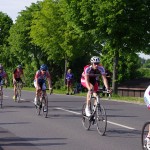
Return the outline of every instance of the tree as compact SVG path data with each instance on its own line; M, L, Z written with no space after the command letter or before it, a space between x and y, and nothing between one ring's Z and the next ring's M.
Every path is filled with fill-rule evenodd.
M9 47L8 42L8 40L7 42L9 35L9 31L13 23L12 19L6 14L2 12L0 12L0 61L1 61L0 63L3 63L4 66L9 66L9 62L8 60L10 59L8 59L10 55L9 56L9 52L8 45Z
M98 27L96 31L97 35L97 40L99 37L100 43L104 45L103 49L106 53L111 50L113 61L114 68L113 66L113 88L115 93L117 93L118 68L120 56L123 52L130 53L132 53L140 51L144 49L148 44L149 43L148 38L149 34L149 30L148 25L149 15L143 15L145 14L149 14L150 10L149 6L149 2L148 0L144 1L145 2L139 0L129 1L115 0L111 1L107 0L97 0L95 6L94 4L93 8L95 11L97 25Z

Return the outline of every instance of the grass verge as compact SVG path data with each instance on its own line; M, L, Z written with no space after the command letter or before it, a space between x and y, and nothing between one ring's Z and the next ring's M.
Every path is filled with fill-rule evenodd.
M111 100L123 101L128 102L136 103L140 104L144 104L144 100L143 97L125 97L117 95L112 95ZM53 92L55 94L66 94L66 90L58 90L54 89ZM86 92L82 92L74 95L75 96L85 96L85 98L87 93ZM32 88L24 87L23 90L31 91L35 91L35 88ZM108 98L106 97L105 97L103 98Z

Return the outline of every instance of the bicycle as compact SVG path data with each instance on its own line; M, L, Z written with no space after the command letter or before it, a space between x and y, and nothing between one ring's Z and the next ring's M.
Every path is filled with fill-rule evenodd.
M85 111L86 103L83 104L82 109L82 121L83 127L87 130L89 130L91 126L91 124L94 125L96 124L97 126L97 130L99 134L103 136L103 134L104 136L106 131L107 125L107 117L105 109L101 104L100 101L100 93L98 90L96 100L96 104L94 108L94 104L92 105L91 101L93 98L95 99L95 97L92 96L94 95L91 95L90 100L90 108L92 113L90 117L87 117L85 113Z
M3 93L2 88L4 84L1 84L0 87L0 106L2 109L3 105ZM6 87L7 89L7 84Z
M35 105L37 114L40 115L41 113L41 108L43 112L43 114L45 117L46 118L47 118L48 112L48 97L45 97L45 94L46 90L49 90L49 89L45 89L45 90L41 90L41 94L40 97L37 102L37 105ZM50 96L52 93L52 89L50 92Z
M16 94L15 101L17 101L19 103L21 99L21 91L23 87L23 82L19 81L16 81Z
M142 128L141 138L142 148L144 150L150 150L150 143L148 148L146 137L147 139L147 136L150 131L150 121L149 121L145 122L145 123ZM150 141L150 138L149 139Z

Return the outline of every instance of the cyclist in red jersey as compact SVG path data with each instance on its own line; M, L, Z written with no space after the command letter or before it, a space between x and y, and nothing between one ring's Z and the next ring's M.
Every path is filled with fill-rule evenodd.
M18 65L16 69L14 70L13 75L13 80L14 90L14 94L13 99L16 100L16 83L18 82L22 82L23 83L22 79L23 79L25 83L25 80L23 70L22 65Z
M83 71L81 79L81 83L84 87L88 89L87 97L86 106L85 110L86 116L90 116L91 114L90 107L89 109L90 103L90 96L92 92L93 94L93 96L96 97L96 93L98 90L98 86L97 79L101 74L103 81L103 82L107 90L111 91L109 86L107 80L104 67L100 65L100 58L96 56L93 56L90 61L91 63L91 65L87 65L84 67L84 71Z
M51 77L50 73L49 73L47 65L44 64L40 66L40 70L37 71L35 75L34 84L34 85L36 89L36 95L34 100L34 104L37 105L38 100L40 96L40 91L42 90L46 90L46 79L48 82L49 91L50 90L52 90L52 86ZM46 91L45 92L45 97L47 97Z

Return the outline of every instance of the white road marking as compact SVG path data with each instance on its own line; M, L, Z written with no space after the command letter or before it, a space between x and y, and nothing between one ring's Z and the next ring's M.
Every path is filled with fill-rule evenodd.
M124 125L113 122L107 120L108 123L114 125L128 129L133 130L135 130L135 128ZM71 113L78 115L81 115L81 113L69 110L63 108L57 107L55 109L61 110ZM24 101L26 100L21 98L22 101ZM4 94L4 97L8 97L10 96L5 96Z
M118 123L112 122L107 120L108 123L114 125L128 129L133 130L135 130L135 128L124 125ZM73 111L68 110L63 108L57 107L55 109L61 110L71 113L78 115L81 115L81 113Z
M72 111L58 107L54 109L56 109L61 110L75 114L80 115L82 114L74 111Z
M4 94L4 97L8 97L10 96L5 96Z

